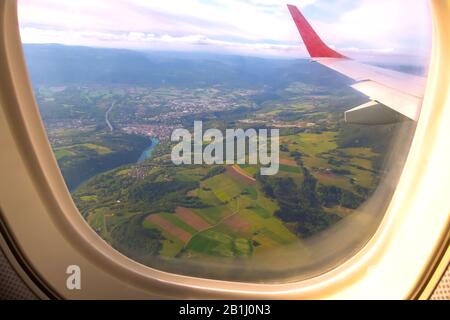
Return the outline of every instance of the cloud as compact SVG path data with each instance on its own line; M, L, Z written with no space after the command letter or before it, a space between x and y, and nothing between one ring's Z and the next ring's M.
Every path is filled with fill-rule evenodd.
M163 1L141 0L19 0L19 15L23 42L36 43L60 43L64 44L161 50L200 50L262 55L275 55L297 57L306 55L297 31L286 8L286 2L282 0L167 0ZM328 0L304 0L293 2L301 7L314 26L327 42L339 49L350 52L393 53L419 52L423 54L429 46L429 19L427 15L426 0L415 0L412 6L410 0L336 0L332 2ZM405 8L409 9L408 14L404 14Z
M427 0L379 0L375 1L371 0L361 0L356 7L340 14L339 18L332 22L326 22L316 21L319 30L331 37L338 47L355 47L361 49L370 49L385 51L391 48L393 52L402 53L427 53L430 47L431 33L431 19ZM328 30L334 30L331 35Z
M36 28L25 27L21 31L22 39L34 39L33 43L58 43L68 45L80 45L100 47L157 50L167 50L215 52L234 54L241 54L257 56L297 57L306 56L306 51L302 46L266 43L262 42L247 43L219 40L210 38L204 35L173 36L168 34L158 35L147 33L138 32L122 33L115 33L91 32L87 31L70 33L69 31L44 30Z

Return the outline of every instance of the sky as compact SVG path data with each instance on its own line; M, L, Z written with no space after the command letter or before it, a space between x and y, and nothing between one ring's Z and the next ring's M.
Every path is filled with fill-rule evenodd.
M71 45L165 51L193 51L260 56L294 58L306 57L307 53L286 7L286 1L271 0L66 0L19 0L19 19L23 43L57 43ZM431 23L429 15L428 0L293 0L289 2L298 6L325 42L334 48L350 56L403 57L425 57L430 53Z

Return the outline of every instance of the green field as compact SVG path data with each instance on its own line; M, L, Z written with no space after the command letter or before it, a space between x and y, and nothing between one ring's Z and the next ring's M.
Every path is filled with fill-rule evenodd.
M200 182L200 187L190 193L199 197L203 202L214 206L206 208L193 208L192 211L212 226L205 231L196 231L172 213L158 214L176 226L192 234L192 238L184 245L180 245L177 238L167 234L166 230L147 221L144 222L144 227L158 230L165 234L166 240L163 244L162 254L179 255L181 252L184 257L212 256L221 257L235 257L250 256L256 249L260 252L277 246L281 246L299 241L297 237L288 229L284 225L279 219L274 216L274 212L277 208L276 203L268 198L256 187L243 183L227 173L223 173Z
M72 151L68 148L56 148L58 149L54 149L54 153L57 160L59 160L65 157L69 157L77 155L76 154L76 153Z
M110 148L96 144L90 143L86 143L84 144L78 144L60 148L56 148L54 151L56 157L58 161L59 160L66 157L73 157L77 155L78 154L82 154L87 150L91 150L95 152L99 155L106 155L112 152Z
M311 170L320 183L330 186L334 185L350 191L356 191L355 186L361 186L367 188L371 188L374 182L373 161L379 155L366 148L339 148L336 141L338 134L337 132L325 132L318 134L308 133L282 137L281 143L288 145L289 151L282 153L282 158L291 159L290 153L295 152L301 153L305 167ZM279 170L286 171L295 172L295 169L289 168L285 168L288 166L281 165Z

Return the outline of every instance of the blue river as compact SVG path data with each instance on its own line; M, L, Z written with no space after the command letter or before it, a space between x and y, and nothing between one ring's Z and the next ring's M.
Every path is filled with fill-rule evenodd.
M153 151L155 148L159 143L160 142L158 138L152 138L151 141L151 145L143 151L137 162L140 163L150 158L151 158Z

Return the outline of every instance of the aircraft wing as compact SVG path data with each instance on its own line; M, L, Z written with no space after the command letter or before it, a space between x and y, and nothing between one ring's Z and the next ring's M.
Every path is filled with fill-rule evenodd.
M426 79L424 78L357 62L332 49L323 42L296 6L288 5L289 10L310 55L313 60L352 79L356 82L352 87L367 96L371 101L346 112L344 117L348 123L361 124L383 124L400 122L407 119L417 121L419 117L426 85Z

